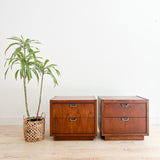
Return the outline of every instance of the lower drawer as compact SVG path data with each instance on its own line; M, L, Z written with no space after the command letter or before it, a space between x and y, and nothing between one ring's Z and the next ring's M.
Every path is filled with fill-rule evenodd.
M130 133L129 134L133 133L135 134L142 133L146 133L147 131L147 129L146 118L131 118L127 119L123 118L124 119L120 118L104 118L103 121L103 130L104 134L126 134Z
M88 133L94 133L95 129L94 124L94 118L55 118L51 119L52 123L51 121L52 127L51 125L52 129L51 127L52 131L52 133L56 134L60 133L73 134L83 133L81 134Z

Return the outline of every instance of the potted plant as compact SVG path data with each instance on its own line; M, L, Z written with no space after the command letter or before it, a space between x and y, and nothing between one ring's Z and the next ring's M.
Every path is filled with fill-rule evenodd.
M23 87L24 91L25 105L27 117L25 118L24 119L23 125L24 131L24 137L25 141L30 142L35 142L44 139L45 125L45 115L44 118L42 113L40 117L39 115L41 100L43 84L44 75L46 74L51 76L53 80L55 85L59 85L54 74L56 73L58 75L60 74L59 70L56 68L56 64L52 64L46 65L49 61L48 59L44 61L44 64L41 60L41 57L37 56L37 53L39 53L39 49L32 45L36 44L40 44L40 42L36 40L26 39L24 39L21 35L20 39L19 37L15 37L7 38L14 41L14 43L12 43L6 48L5 53L6 54L11 47L15 47L12 52L10 57L6 59L5 66L8 66L5 72L5 79L9 70L13 68L14 66L18 68L17 69L15 73L15 78L17 81L18 75L23 81ZM40 93L38 107L36 116L31 117L29 112L28 105L27 92L27 88L26 84L28 79L28 84L30 81L33 77L32 78L33 73L36 76L38 83L41 76Z

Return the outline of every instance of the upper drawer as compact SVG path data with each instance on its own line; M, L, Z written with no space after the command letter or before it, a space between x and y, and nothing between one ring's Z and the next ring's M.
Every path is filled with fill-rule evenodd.
M94 117L94 104L52 104L51 109L51 117L58 118L73 117Z
M145 117L147 116L146 107L147 107L145 103L133 104L135 103L121 103L123 104L117 103L107 103L109 104L104 104L104 107L102 109L102 113L103 117Z

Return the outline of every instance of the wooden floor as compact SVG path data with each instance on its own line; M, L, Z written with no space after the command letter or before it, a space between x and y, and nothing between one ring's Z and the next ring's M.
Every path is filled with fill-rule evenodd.
M0 126L0 160L160 160L160 125L158 126L150 126L150 137L145 137L145 141L105 141L97 137L92 141L53 141L53 138L49 136L49 129L47 129L46 134L45 140L37 143L30 143L24 142L22 128L21 126Z

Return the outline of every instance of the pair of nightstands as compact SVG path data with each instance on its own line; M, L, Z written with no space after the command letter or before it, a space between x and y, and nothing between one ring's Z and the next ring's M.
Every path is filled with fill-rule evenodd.
M130 97L119 97L101 96L98 98L99 112L98 116L99 118L99 124L100 128L101 136L105 138L105 140L143 140L145 136L149 135L149 103L148 99L136 96ZM54 98L50 100L50 136L54 136L54 140L93 140L94 137L97 136L97 99L94 97L88 96L90 97L63 97L59 96Z

